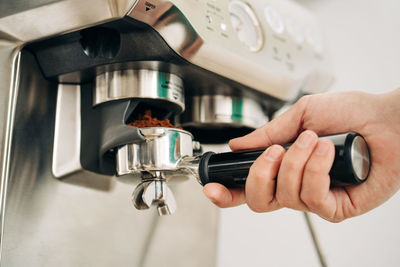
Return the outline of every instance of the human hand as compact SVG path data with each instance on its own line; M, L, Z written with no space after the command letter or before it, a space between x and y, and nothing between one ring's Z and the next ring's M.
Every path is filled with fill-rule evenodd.
M313 95L301 98L293 107L279 117L264 126L245 136L231 140L230 147L234 151L269 147L255 162L250 170L244 189L228 189L219 184L207 184L204 188L204 194L220 207L231 207L246 203L254 212L263 212L272 211L283 207L312 212L331 222L338 222L364 213L380 205L392 196L400 187L400 128L400 89L387 94L375 95L358 92ZM352 131L363 135L369 146L371 158L371 168L368 180L361 185L338 188L330 188L329 172L334 159L334 144L329 140L318 140L318 136L332 135ZM281 145L295 141L286 152Z

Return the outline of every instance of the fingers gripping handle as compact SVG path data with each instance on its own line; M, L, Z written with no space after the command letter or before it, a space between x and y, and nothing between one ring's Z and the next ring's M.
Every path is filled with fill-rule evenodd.
M339 186L354 185L362 183L368 178L370 167L370 156L367 144L365 140L360 134L354 133L343 134L324 137L320 139L330 138L335 146L335 157L334 162L330 171L331 182L331 186ZM200 179L203 185L213 182L222 184L229 188L242 187L244 186L251 166L256 159L265 151L263 150L254 150L256 151L233 152L221 153L217 154L212 152L208 152L203 155L200 161L199 170ZM288 149L290 145L284 147Z

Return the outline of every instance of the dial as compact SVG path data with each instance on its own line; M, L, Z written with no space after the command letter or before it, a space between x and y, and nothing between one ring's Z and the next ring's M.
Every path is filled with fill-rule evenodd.
M230 19L235 32L236 32L238 39L251 51L255 52L260 50L263 44L263 37L261 29L260 24L253 10L246 4L240 1L231 1L229 5Z

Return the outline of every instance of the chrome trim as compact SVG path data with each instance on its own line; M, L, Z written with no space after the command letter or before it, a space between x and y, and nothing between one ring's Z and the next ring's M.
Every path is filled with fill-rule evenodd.
M146 141L138 144L128 144L117 149L116 157L117 167L117 175L120 176L130 174L136 174L141 173L144 171L148 172L159 171L170 171L177 170L178 162L185 156L192 156L193 152L192 145L193 136L189 132L182 130L170 128L156 127L149 127L140 129Z
M73 85L59 84L58 89L56 110L54 140L53 152L52 169L53 174L56 178L60 178L83 169L80 162L81 134L81 90L80 85Z
M121 18L131 10L137 2L137 0L65 0L43 5L39 7L16 13L12 15L0 18L0 36L14 41L23 42L28 42L44 38L50 36L58 35L87 27L111 20ZM16 1L23 1L21 0L13 0Z
M368 146L366 142L363 137L359 136L356 136L353 141L351 145L351 148L350 152L352 167L358 179L363 180L365 180L368 176L370 169L370 156Z
M171 215L175 213L176 209L176 201L174 196L171 190L168 186L165 180L155 178L154 180L144 181L137 186L134 191L132 195L132 202L136 209L141 210L149 209L153 205L157 206L159 216Z
M201 156L202 155L198 156L194 156L196 157L190 156L186 156L182 158L178 165L179 168L186 171L186 174L188 177L195 178L200 185L203 185L199 175L199 167Z
M156 205L160 216L173 214L176 209L175 199L166 182L187 179L191 176L185 173L187 171L179 166L183 158L192 156L193 152L192 145L193 136L188 132L178 129L159 127L147 127L140 130L146 141L138 144L128 144L117 149L116 157L117 167L117 175L122 176L132 174L128 179L137 180L131 178L140 178L142 182L136 186L132 196L132 201L135 207L140 210L145 209L149 209L151 205Z
M2 101L6 102L1 105L0 115L5 119L2 124L5 126L0 126L1 131L0 133L2 141L1 152L1 174L0 197L1 204L0 209L0 263L2 258L3 246L5 214L9 175L11 158L11 150L15 116L16 105L18 93L20 68L20 58L21 60L20 48L16 45L6 42L0 40L0 64L5 67L0 72L0 78L3 85L6 85L0 87L1 91L0 94L6 94Z
M180 113L184 111L185 107L183 81L176 75L153 70L141 69L128 69L126 70L119 70L110 72L106 72L96 76L94 93L93 98L93 105L98 105L102 103L114 100L132 98L161 99L175 104Z
M250 98L219 95L204 95L200 96L194 96L191 101L190 110L191 114L189 116L192 121L184 121L181 126L207 127L232 126L256 128L261 126L268 122L268 117L265 113L261 105L256 101Z

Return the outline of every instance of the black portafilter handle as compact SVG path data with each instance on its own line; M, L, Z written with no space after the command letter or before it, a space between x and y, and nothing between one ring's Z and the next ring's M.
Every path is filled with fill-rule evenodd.
M368 177L370 169L370 156L368 146L365 140L360 134L351 132L349 133L322 137L319 139L331 139L335 146L335 159L329 174L331 179L331 186L339 186L356 185L365 181ZM221 153L207 152L201 157L199 165L199 176L203 186L208 183L219 183L229 188L235 188L244 186L251 166L254 162L266 149L252 151L234 152ZM288 149L290 144L284 147Z

